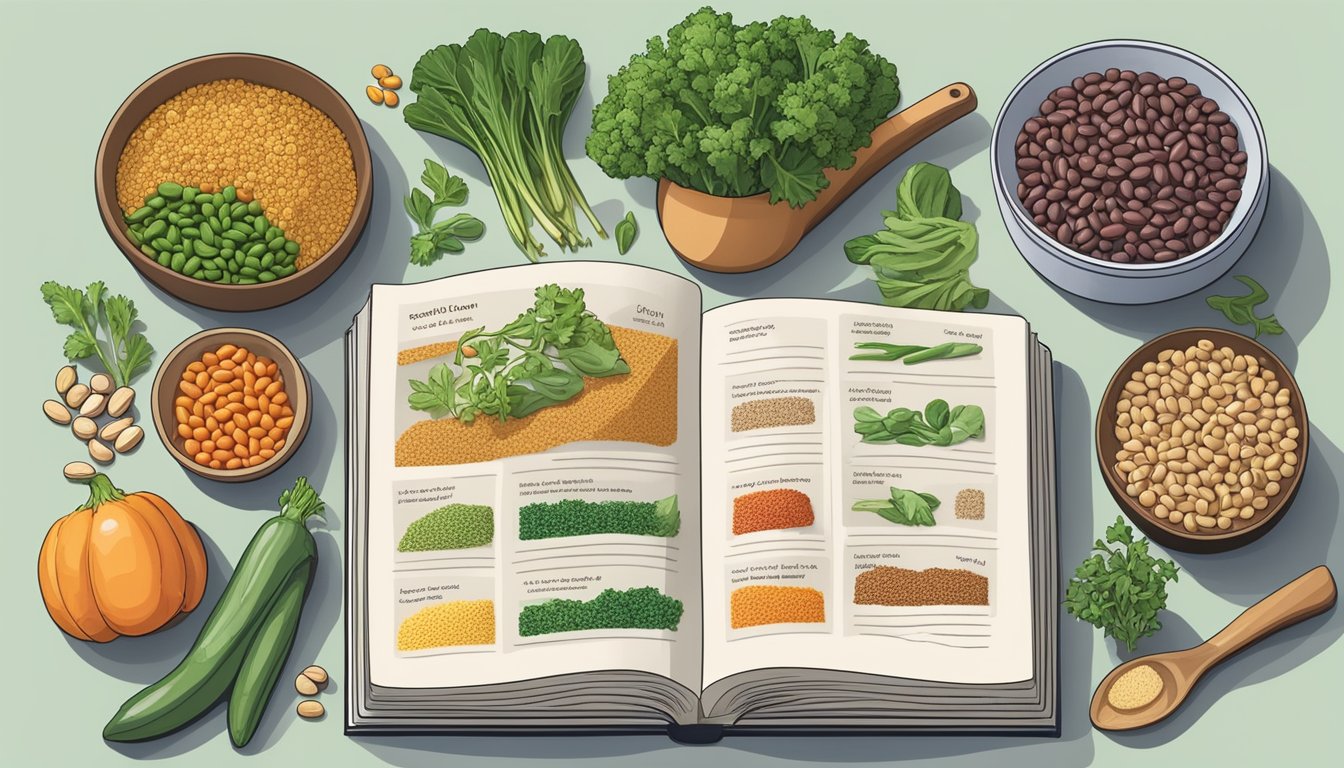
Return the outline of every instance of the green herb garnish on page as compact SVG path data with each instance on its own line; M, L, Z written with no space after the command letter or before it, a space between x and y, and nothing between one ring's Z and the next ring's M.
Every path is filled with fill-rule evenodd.
M488 332L483 328L471 330L460 337L452 365L444 363L433 366L426 381L411 380L410 408L429 413L432 418L452 417L469 424L479 415L496 416L503 422L510 418L523 418L543 408L565 403L584 391L584 377L595 378L626 374L631 370L617 348L609 327L586 308L583 289L566 289L554 284L537 287L534 306L498 331Z
M855 503L851 509L860 512L872 512L893 523L910 526L934 526L936 522L933 514L941 504L940 500L932 494L915 492L911 490L891 487L889 499L862 500Z

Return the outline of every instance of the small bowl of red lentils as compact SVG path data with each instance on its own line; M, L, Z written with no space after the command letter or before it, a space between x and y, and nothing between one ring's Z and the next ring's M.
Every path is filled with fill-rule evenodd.
M279 339L255 330L235 327L204 330L184 340L163 359L153 384L151 408L156 431L168 451L184 468L203 477L226 482L239 482L257 479L275 471L291 457L307 433L310 417L308 382L301 364Z
M213 309L245 311L274 307L300 298L320 285L345 261L365 228L372 199L371 158L366 136L351 107L331 86L303 68L280 59L252 54L217 54L184 61L155 74L130 94L110 121L96 155L95 186L100 215L110 236L133 266L153 284L184 301Z

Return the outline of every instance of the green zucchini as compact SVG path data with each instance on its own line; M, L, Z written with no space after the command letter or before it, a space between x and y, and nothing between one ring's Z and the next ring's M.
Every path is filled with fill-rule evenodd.
M131 697L104 727L103 736L107 741L128 742L155 739L177 730L205 714L230 689L243 666L249 649L296 570L312 571L317 559L316 543L306 527L306 519L321 512L324 506L305 478L300 477L294 488L281 494L282 513L266 521L250 541L224 591L186 657L165 677Z
M228 727L233 744L240 748L246 745L253 737L272 694L281 670L292 649L313 568L311 563L295 570L274 603L251 643L230 693L227 715Z

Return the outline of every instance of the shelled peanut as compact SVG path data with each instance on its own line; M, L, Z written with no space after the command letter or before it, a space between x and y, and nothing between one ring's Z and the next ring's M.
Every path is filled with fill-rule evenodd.
M1238 353L1226 346L1220 348L1203 338L1186 349L1166 349L1132 373L1115 405L1115 435L1123 446L1115 455L1114 469L1126 484L1126 493L1158 520L1194 533L1231 530L1236 520L1251 521L1268 507L1298 469L1300 432L1290 389L1252 355Z
M294 416L282 378L275 361L233 344L224 344L214 351L206 352L183 371L174 405L177 432L183 452L199 465L217 469L237 469L256 466L273 457L284 447Z
M70 364L59 369L55 377L55 390L60 399L47 399L42 405L44 416L58 425L69 425L73 434L86 445L90 458L101 464L111 463L117 453L127 453L138 444L143 436L142 428L135 425L133 416L125 415L134 405L135 391L128 386L116 387L112 378L104 373L94 374L87 384L79 383L77 369ZM69 479L85 479L92 474L87 462L75 461L65 465L64 474ZM100 426L97 420L106 416L111 420Z

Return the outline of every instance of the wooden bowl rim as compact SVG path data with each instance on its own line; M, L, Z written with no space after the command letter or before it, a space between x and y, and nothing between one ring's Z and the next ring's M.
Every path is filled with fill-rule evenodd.
M1292 371L1277 355L1255 339L1233 331L1207 327L1191 327L1168 332L1143 343L1118 366L1107 384L1097 408L1095 423L1095 444L1098 462L1105 484L1128 518L1151 537L1164 544L1163 537L1204 546L1195 551L1223 551L1251 541L1266 533L1292 503L1304 475L1309 451L1309 420L1305 398ZM1280 497L1245 526L1208 534L1194 534L1159 524L1125 492L1125 486L1111 465L1108 457L1113 456L1121 444L1114 434L1114 419L1107 417L1109 405L1117 401L1118 393L1132 372L1141 368L1144 357L1154 356L1161 347L1190 346L1192 342L1174 342L1186 338L1207 338L1221 347L1226 345L1243 354L1248 351L1272 363L1276 377L1285 378L1297 398L1293 406L1300 430L1297 469L1281 488Z
M306 370L285 344L267 333L246 327L218 327L200 331L184 339L163 357L152 385L150 407L156 432L171 456L187 470L206 478L223 482L244 482L264 477L282 466L295 452L307 433L311 418L310 393ZM180 361L187 349L200 342L217 339L221 343L239 343L241 337L272 347L275 361L282 375L289 367L294 375L285 377L285 390L293 404L295 420L287 436L286 443L272 458L256 466L231 470L202 467L176 445L176 432L168 427L168 415L163 412L164 395L163 386L174 386L187 364ZM244 339L242 345L251 347Z
M361 120L337 89L309 70L282 58L247 52L221 52L187 59L161 69L142 82L120 104L105 128L95 158L95 199L105 230L137 271L152 273L160 278L151 281L180 300L206 307L170 285L184 285L221 297L236 297L246 292L284 294L299 287L300 279L321 275L320 279L295 296L254 307L259 309L278 306L305 294L330 277L354 248L366 225L372 199L372 163L371 150ZM116 179L115 166L110 176L106 171L112 135L125 121L132 105L162 80L179 71L225 66L238 61L251 61L290 71L294 76L328 92L333 97L340 116L318 109L340 129L351 150L356 179L356 197L350 217L340 236L330 248L309 265L284 278L253 285L225 285L198 280L182 275L147 258L126 235L123 214L116 200ZM334 258L339 262L325 270L318 269ZM221 73L205 82L231 77L226 73ZM124 148L123 144L116 148L118 159ZM347 121L354 133L348 131L341 121ZM310 100L294 94L316 109ZM361 162L366 171L360 175Z

